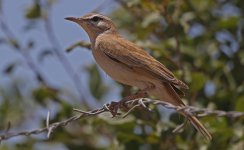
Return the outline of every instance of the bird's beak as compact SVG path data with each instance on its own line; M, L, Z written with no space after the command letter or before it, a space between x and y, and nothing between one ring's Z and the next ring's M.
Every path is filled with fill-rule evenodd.
M64 18L64 19L77 23L81 23L82 21L82 19L81 18L73 17L68 17Z

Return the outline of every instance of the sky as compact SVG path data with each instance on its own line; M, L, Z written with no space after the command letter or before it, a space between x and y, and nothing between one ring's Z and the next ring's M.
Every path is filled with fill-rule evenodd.
M87 34L77 25L64 19L65 17L72 16L81 16L98 8L102 8L100 12L101 13L106 15L117 6L112 0L94 0L90 1L84 0L74 0L70 1L64 0L57 0L57 3L53 6L51 18L54 32L62 48L58 51L61 51L71 64L74 70L79 74L82 81L82 85L84 88L84 93L88 93L87 82L87 75L84 71L84 67L95 62L90 52L85 49L77 48L70 53L65 53L65 48L80 40L89 41ZM45 33L44 23L41 21L37 22L35 29L28 31L24 31L23 29L27 24L24 13L31 5L33 1L31 0L3 0L3 4L4 20L22 45L27 45L27 42L31 40L35 42L34 48L30 52L31 56L35 61L38 60L38 56L42 50L49 49L52 47ZM0 87L8 86L7 85L14 80L20 81L18 80L33 78L33 73L25 68L28 68L25 63L22 56L11 48L4 44L0 44ZM40 63L36 62L44 74L50 84L56 86L61 87L75 93L77 96L77 93L71 80L55 56L49 56ZM101 71L105 81L110 87L109 100L118 98L118 94L119 90L112 80L103 72ZM20 64L11 76L6 76L3 71L7 65L14 62ZM24 92L33 87L34 82L30 82L22 88ZM0 38L4 36L0 29ZM87 94L88 98L92 99L91 95ZM108 100L108 97L103 98Z

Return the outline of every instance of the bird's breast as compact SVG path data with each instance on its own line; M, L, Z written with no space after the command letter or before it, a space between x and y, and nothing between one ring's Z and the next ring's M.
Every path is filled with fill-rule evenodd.
M110 58L106 55L100 50L93 50L92 52L95 59L98 64L110 77L119 82L126 83L124 82L128 82L127 79L129 74L133 74L131 70L128 68L126 68L121 64Z

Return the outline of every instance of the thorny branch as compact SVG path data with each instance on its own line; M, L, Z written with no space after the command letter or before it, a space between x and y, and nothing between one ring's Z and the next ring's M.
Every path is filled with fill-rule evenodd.
M169 103L158 100L154 100L147 98L139 98L141 99L136 99L125 102L125 105L119 105L119 109L124 111L126 106L127 111L124 112L123 117L123 118L129 115L135 108L140 107L144 108L150 111L149 105L159 105L164 107L168 109L172 109L176 111L177 112L186 113L194 115L201 117L213 115L219 117L224 117L237 118L244 117L244 112L231 111L211 110L204 108L200 108L189 106L184 107L176 106L173 105ZM22 131L17 133L13 133L9 132L9 129L6 130L5 134L0 135L0 142L14 137L21 136L27 136L40 134L46 132L47 134L47 138L49 138L56 128L61 127L63 127L73 122L86 117L99 115L105 112L111 112L114 118L115 117L122 114L118 113L114 114L113 104L115 102L111 102L113 103L105 104L102 108L100 108L90 111L84 111L77 109L72 109L80 114L76 115L75 115L65 120L58 122L57 122L50 124L49 122L49 118L50 114L48 111L46 122L46 127L41 128L32 130L30 131ZM183 124L176 128L173 132L175 132L185 127L185 123L183 123Z

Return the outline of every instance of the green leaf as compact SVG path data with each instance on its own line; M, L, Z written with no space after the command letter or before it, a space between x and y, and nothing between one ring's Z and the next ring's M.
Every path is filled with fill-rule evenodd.
M190 1L192 5L196 11L195 13L198 12L202 12L206 13L206 11L214 6L215 1L211 0L192 0ZM202 17L204 15L203 13Z
M152 135L148 135L147 138L147 142L151 144L157 144L160 140L160 138L154 134L150 134Z
M169 117L170 121L171 121L177 124L182 124L180 123L184 122L184 118L177 113L173 113L170 115L170 119Z
M218 21L218 28L225 28L223 29L230 28L235 28L239 22L239 18L237 17L231 17L229 18L225 18Z
M145 28L149 26L151 24L159 21L161 17L161 16L159 12L154 12L152 13L147 15L143 21L142 23L142 27Z
M53 100L57 100L57 98L58 90L49 88L50 87L42 86L36 89L32 92L32 96L41 104L45 104L44 103L47 98L49 98Z
M140 3L140 0L131 0L127 2L127 6L130 7L137 5Z
M119 132L117 135L117 136L119 140L120 141L126 143L127 142L136 141L140 143L144 143L142 142L144 141L142 136L134 135L136 134L132 133Z
M97 66L94 64L91 65L87 67L86 68L87 72L88 70L89 76L89 86L91 94L98 100L100 100L104 95L106 93L108 89L108 87L104 85L104 84L99 71L98 70Z
M195 72L193 73L192 74L191 89L193 91L198 91L203 88L204 85L206 81L206 77L203 73L199 72Z
M244 111L244 96L239 96L241 97L237 98L235 106L235 110L238 111Z
M36 0L35 3L26 10L26 14L25 15L27 19L37 19L41 17L41 7L38 0Z

